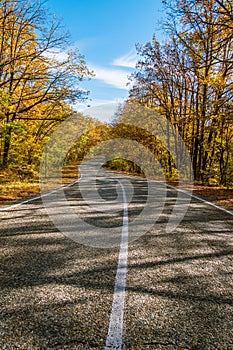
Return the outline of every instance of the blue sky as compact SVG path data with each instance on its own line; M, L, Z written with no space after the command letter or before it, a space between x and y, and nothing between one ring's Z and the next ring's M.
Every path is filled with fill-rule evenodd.
M67 0L48 0L47 4L52 12L62 19L64 26L70 33L73 44L79 48L80 53L84 54L89 68L93 69L96 75L91 81L82 83L81 87L90 90L89 98L92 100L78 106L77 109L85 108L89 105L94 106L102 104L115 102L117 103L128 97L127 76L133 72L135 64L137 60L135 46L136 43L143 44L151 40L153 33L156 33L158 37L162 37L158 22L163 17L162 6L162 0Z

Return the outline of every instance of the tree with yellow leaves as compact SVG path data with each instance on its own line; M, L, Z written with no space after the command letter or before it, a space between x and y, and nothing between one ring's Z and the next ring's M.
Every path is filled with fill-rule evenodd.
M63 113L65 104L85 98L85 93L79 87L79 83L86 77L92 74L88 69L82 55L75 51L65 51L69 44L68 35L61 30L61 24L51 16L46 15L46 8L40 1L8 0L1 0L0 5L0 98L2 128L2 138L1 163L2 167L7 167L12 136L16 124L23 121L28 122L33 120L50 121L61 121L67 117L67 113ZM54 117L54 112L57 108L58 113Z
M140 59L137 65L137 70L133 76L135 84L130 93L130 99L156 109L160 113L171 123L183 138L189 150L193 166L195 180L207 183L212 180L224 185L232 183L233 143L233 115L232 111L233 101L232 97L233 87L232 79L233 75L233 67L232 60L233 56L232 15L232 3L228 0L168 0L164 1L167 12L167 19L164 25L170 36L169 40L161 45L154 36L153 41L139 48ZM167 134L168 140L171 135Z

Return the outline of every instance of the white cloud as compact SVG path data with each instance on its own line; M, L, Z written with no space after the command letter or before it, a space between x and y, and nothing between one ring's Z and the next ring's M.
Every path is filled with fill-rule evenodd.
M129 77L132 71L128 69L135 67L135 62L136 64L137 58L136 53L132 50L125 55L114 60L112 64L108 66L109 67L88 64L89 68L94 71L95 75L92 79L99 80L111 86L119 89L128 90L130 89L129 81ZM63 51L58 48L54 48L53 50L49 51L49 50L44 53L44 56L50 59L58 60L58 62L62 62L68 59L68 50ZM77 48L77 43L67 49L73 49ZM113 66L121 66L127 69L122 69L111 67Z
M129 83L129 79L128 78L130 74L130 72L125 70L108 68L97 66L93 66L90 68L94 70L95 76L93 79L101 80L102 81L106 84L110 85L116 88L125 90L129 90L129 86L127 86L127 83Z
M50 59L53 59L59 61L57 62L62 62L67 60L69 57L69 53L70 51L75 52L79 52L78 42L74 44L69 46L66 49L62 50L59 48L54 48L51 50L49 50L45 51L44 56Z
M135 50L131 50L126 54L120 57L115 59L112 64L116 66L119 66L131 68L135 68L138 59L137 52L136 54Z
M49 51L49 50L44 53L44 56L49 59L56 60L59 62L62 62L68 59L68 52L66 51L62 51L59 49L54 48L53 50Z
M129 89L129 86L127 86L128 81L129 83L128 77L130 74L130 72L125 70L114 69L97 66L92 66L93 72L94 70L95 75L94 79L100 80L107 84L112 86L116 88L127 90Z
M101 120L103 122L110 122L113 118L120 104L124 102L124 99L118 99L114 100L96 100L91 103L91 107L87 108L87 105L81 104L77 104L75 110L79 111L77 112L81 112L86 116Z

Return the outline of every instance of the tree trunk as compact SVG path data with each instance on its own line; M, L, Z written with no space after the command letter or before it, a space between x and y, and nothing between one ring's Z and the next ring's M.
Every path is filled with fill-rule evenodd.
M6 133L4 138L3 151L2 166L3 168L7 168L8 166L9 150L10 150L11 136L12 128L11 126L6 128Z

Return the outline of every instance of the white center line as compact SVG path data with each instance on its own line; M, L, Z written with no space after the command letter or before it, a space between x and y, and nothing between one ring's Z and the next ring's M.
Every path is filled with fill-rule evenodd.
M118 181L122 189L124 205L123 219L121 240L117 271L116 274L114 292L112 307L108 332L108 335L106 341L105 350L114 349L122 349L123 322L124 312L125 292L126 286L127 268L128 246L128 210L127 199L124 187L120 181Z

